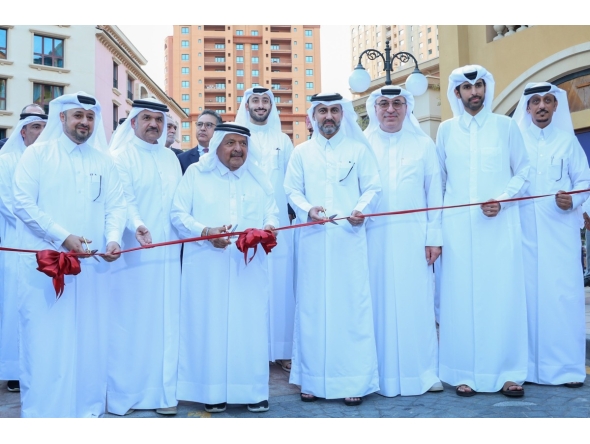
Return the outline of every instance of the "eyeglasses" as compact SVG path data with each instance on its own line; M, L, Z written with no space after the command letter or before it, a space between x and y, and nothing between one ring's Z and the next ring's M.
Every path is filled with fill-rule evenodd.
M378 101L377 106L383 110L387 110L391 105L396 110L400 110L405 104L406 106L406 102L405 102L398 100L391 101L383 100L379 102Z
M196 124L197 128L203 128L203 126L207 129L211 129L216 127L216 125L212 123L208 122L207 123L201 122L197 122Z

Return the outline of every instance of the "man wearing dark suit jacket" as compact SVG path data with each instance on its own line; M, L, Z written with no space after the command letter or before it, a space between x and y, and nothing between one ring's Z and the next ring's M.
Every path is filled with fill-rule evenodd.
M222 121L221 117L215 112L211 110L204 110L199 116L196 124L197 126L197 135L198 145L194 148L178 155L183 174L190 165L199 161L200 156L208 152L209 142L213 136L215 126L223 122Z

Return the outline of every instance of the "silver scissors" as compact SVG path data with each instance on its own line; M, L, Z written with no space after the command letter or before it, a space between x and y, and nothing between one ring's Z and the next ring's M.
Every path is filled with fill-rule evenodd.
M95 256L93 255L99 250L90 250L87 240L82 235L82 239L86 246L86 253L92 255L91 257L95 260L100 263L99 259Z

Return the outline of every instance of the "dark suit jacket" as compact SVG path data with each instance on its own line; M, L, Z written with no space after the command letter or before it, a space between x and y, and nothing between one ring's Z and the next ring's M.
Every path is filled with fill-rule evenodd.
M6 142L7 142L8 138L4 138L6 139L0 139L0 150L3 147Z
M198 146L190 150L188 150L181 154L177 156L180 162L183 175L187 169L190 165L199 161L199 155Z
M181 149L176 148L172 147L169 148L177 155L177 156L183 153L184 151Z

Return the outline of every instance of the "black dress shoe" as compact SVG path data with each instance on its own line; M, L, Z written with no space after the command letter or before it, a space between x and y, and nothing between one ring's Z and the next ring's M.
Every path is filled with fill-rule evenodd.
M11 392L20 392L20 384L18 380L12 380L7 382L7 390Z
M268 400L265 400L255 404L249 404L247 408L251 412L259 413L260 412L265 412L269 410L269 405Z
M205 404L205 411L211 413L220 413L225 411L226 409L227 404L225 403L218 403L220 404L208 405L210 404Z

